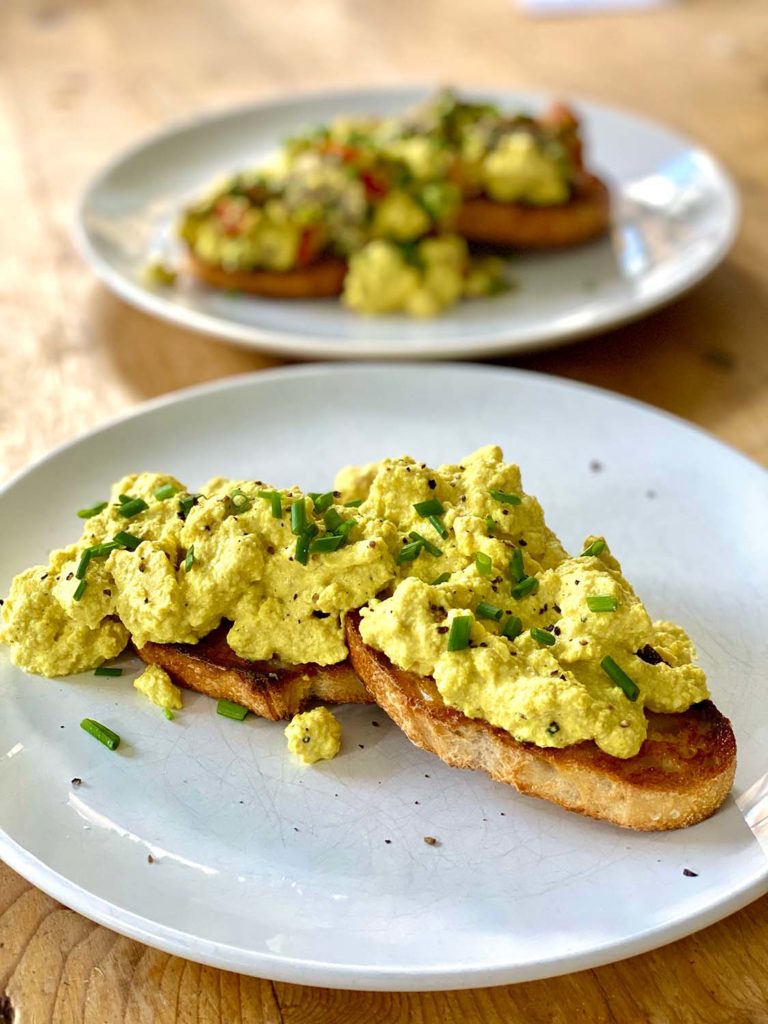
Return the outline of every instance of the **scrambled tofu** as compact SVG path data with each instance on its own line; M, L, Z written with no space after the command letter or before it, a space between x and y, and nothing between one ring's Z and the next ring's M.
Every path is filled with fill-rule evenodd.
M334 758L340 750L342 729L340 724L333 714L325 707L319 707L309 711L295 715L285 730L289 750L307 764L313 764L321 760Z
M296 487L278 490L258 481L212 480L196 495L172 477L146 473L119 480L106 503L87 511L82 538L72 546L52 553L49 563L17 575L2 611L0 639L10 645L12 661L27 671L55 677L86 670L118 655L128 642L193 643L226 621L230 647L244 659L332 665L347 658L343 624L347 612L360 609L362 638L401 668L432 677L446 705L505 729L518 740L556 748L591 739L613 756L630 757L638 751L647 731L644 711L679 712L708 696L706 681L685 631L670 622L652 622L602 538L588 537L581 554L571 557L546 523L539 502L523 490L518 466L505 463L500 448L489 445L457 464L432 469L407 457L341 470L333 492L306 495ZM163 707L175 706L158 670L148 669L138 687Z
M168 711L181 710L183 706L182 694L180 688L175 685L168 674L161 667L150 665L134 680L133 686L152 703L161 708Z

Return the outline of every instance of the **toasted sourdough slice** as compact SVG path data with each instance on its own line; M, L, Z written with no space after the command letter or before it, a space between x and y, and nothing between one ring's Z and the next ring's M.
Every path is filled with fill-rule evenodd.
M290 665L275 659L268 661L248 661L236 655L227 644L226 635L229 627L224 625L196 644L164 644L148 643L137 651L144 662L161 667L180 685L217 699L225 699L246 707L258 716L275 721L289 719L315 701L338 703L372 703L371 698L348 661L328 666L310 664Z
M515 740L509 733L484 721L470 718L444 704L433 681L398 669L384 655L364 644L359 632L359 616L347 616L346 630L351 663L378 705L396 722L414 744L435 754L451 766L483 770L497 781L506 782L525 794L541 797L572 811L634 829L652 831L678 828L694 824L715 813L732 786L736 761L736 745L729 721L707 700L680 714L648 714L648 736L637 756L625 760L606 755L591 741L564 748L542 748Z
M249 271L228 271L199 259L190 251L187 255L188 266L193 275L211 287L221 290L243 292L268 297L287 299L306 299L338 296L341 292L347 268L343 260L326 258L286 271L253 270Z
M501 203L483 196L466 199L459 210L454 226L456 231L469 241L513 248L536 249L555 249L578 245L602 235L608 230L610 223L610 196L607 186L597 177L586 174L569 202L551 206L536 206L517 203Z

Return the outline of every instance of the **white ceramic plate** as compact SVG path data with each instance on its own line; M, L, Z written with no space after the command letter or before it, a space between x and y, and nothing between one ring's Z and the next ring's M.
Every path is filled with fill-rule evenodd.
M768 710L765 700L767 575L766 474L746 459L676 419L601 391L529 373L466 366L306 367L240 378L163 401L58 451L13 482L1 496L0 593L14 574L77 534L75 510L97 499L120 474L137 469L170 470L195 487L215 472L325 489L340 464L409 451L430 462L453 461L480 444L498 441L523 467L526 487L541 498L553 526L573 551L589 531L604 531L654 616L679 620L695 638L718 705L732 717L740 749L735 795L712 820L682 832L645 836L581 818L475 774L453 769L415 748L379 710L349 706L340 712L345 734L342 756L312 769L299 768L287 754L281 726L252 718L241 724L218 717L210 699L187 694L183 711L170 723L129 685L138 665L127 657L123 678L53 681L24 676L0 654L0 854L14 868L64 903L112 928L183 956L256 975L323 986L407 990L485 985L573 971L646 950L720 918L766 890L766 856L738 806L767 768ZM112 754L77 727L86 715L116 729L124 741Z
M317 94L259 104L173 127L124 154L100 173L86 191L79 211L76 234L81 253L104 282L127 301L164 319L244 345L309 358L401 358L470 357L537 348L588 335L641 316L681 294L711 272L730 247L739 219L737 195L727 175L711 155L676 133L643 118L594 103L577 101L576 107L585 118L589 161L613 186L616 222L613 237L559 254L520 255L510 260L509 272L517 289L498 297L463 304L431 322L396 316L367 319L345 309L337 300L286 302L223 294L187 282L172 288L147 286L142 277L150 255L176 261L180 252L173 228L180 209L218 177L260 160L288 135L344 112L388 113L405 108L426 95L420 89L380 89ZM467 95L490 97L506 108L539 111L553 98L542 94L468 90Z

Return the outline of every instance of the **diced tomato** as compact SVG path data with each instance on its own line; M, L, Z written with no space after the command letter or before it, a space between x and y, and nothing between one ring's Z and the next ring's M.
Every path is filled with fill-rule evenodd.
M305 229L302 235L299 245L296 260L296 265L300 267L308 265L314 258L322 242L322 232L318 227L314 226Z
M389 189L389 184L385 177L382 175L370 170L362 170L360 177L362 182L369 197L382 197L388 193Z
M237 203L233 203L230 198L224 197L216 202L214 209L214 213L220 224L222 231L229 236L236 236L241 232L243 219L244 210L242 205Z

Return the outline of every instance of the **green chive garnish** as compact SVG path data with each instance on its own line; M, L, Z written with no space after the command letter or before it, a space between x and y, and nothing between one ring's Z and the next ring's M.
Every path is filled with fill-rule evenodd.
M222 699L217 702L217 714L237 721L243 721L248 714L248 709L244 706Z
M511 494L498 490L493 489L489 492L492 498L501 503L512 505L517 505L521 504L521 499L518 495Z
M590 544L582 553L581 557L598 556L605 548L606 544L603 539L597 539Z
M351 518L341 522L334 532L336 535L340 535L346 543L347 536L352 529L357 525L357 519Z
M164 707L162 712L167 720L172 721L174 717L172 710L170 708Z
M336 551L343 543L344 539L343 535L335 535L331 534L319 538L311 542L309 549L309 553L324 553Z
M605 656L600 663L603 670L609 677L624 693L627 698L631 701L636 701L640 691L637 685L620 667L610 656Z
M99 666L94 671L94 676L113 677L118 677L122 675L123 669L119 667Z
M514 640L522 631L522 622L520 618L515 616L510 616L505 623L500 633L500 635L510 640Z
M442 515L445 511L444 507L440 501L436 499L429 499L414 504L413 506L420 517L427 518L434 515Z
M430 585L435 586L450 580L451 574L450 572L444 572L434 579Z
M169 482L160 486L154 493L155 500L164 501L174 496L178 492L174 485Z
M115 540L96 545L89 549L92 558L99 558L106 557L114 551L123 546L115 538ZM126 536L131 536L133 535L126 534Z
M328 492L322 493L312 492L308 495L313 503L313 508L316 515L322 515L334 502L334 492Z
M294 535L299 536L303 532L307 525L305 500L302 498L293 502L290 507L291 530Z
M485 517L485 522L488 535L491 536L493 535L498 525L490 514Z
M92 548L87 548L82 552L75 575L77 579L82 580L84 579L88 565L92 556Z
M195 563L196 560L194 550L194 544L192 544L187 551L187 553L183 564L185 572L189 572Z
M84 579L82 579L75 590L72 598L76 601L80 601L84 594L86 590L87 586L87 581Z
M336 508L330 507L324 514L324 521L327 531L332 533L336 531L339 526L344 522L343 518Z
M427 517L428 521L440 536L444 539L449 536L449 532L443 524L437 517L436 515L431 515Z
M235 488L229 496L229 499L235 515L249 511L252 507L252 501L244 491L240 488ZM282 508L276 517L280 519L282 512ZM273 515L274 513L274 505L273 507Z
M199 499L203 495L196 493L191 493L179 499L179 512L183 520L186 520L192 508L198 503Z
M534 626L530 631L531 637L537 642L546 646L551 646L555 645L557 638L552 632Z
M359 508L362 504L365 499L357 499L344 503L344 507L351 508Z
M517 547L513 554L510 565L510 572L515 582L519 583L525 579L526 575L524 567L523 553L521 548Z
M448 638L447 651L456 651L468 648L471 635L472 623L472 616L457 616L452 621Z
M117 509L118 513L125 518L131 518L147 510L149 507L146 501L139 497L133 498L123 501L121 495L121 503Z
M103 501L97 503L90 507L82 509L77 512L77 516L82 519L89 519L97 515L107 507L108 503L109 502Z
M259 491L258 496L263 499L270 502L271 507L271 511L273 518L280 519L282 518L282 499L280 493L274 490L270 491Z
M132 500L130 496L125 494L121 494L117 497L121 505Z
M442 550L415 531L411 531L408 536L412 541L421 543L425 550L435 557L439 557L443 554Z
M521 599L536 592L539 587L539 581L534 577L528 577L525 578L520 582L511 588L511 595L516 599Z
M489 603L480 601L476 607L476 616L480 619L487 619L495 621L499 621L501 618L503 613L502 609L495 606Z
M131 551L134 551L140 544L143 541L138 537L125 531L120 531L115 535L113 543L124 549Z
M606 595L587 596L587 604L591 612L615 612L618 607L618 601L615 597Z
M492 572L492 559L486 554L482 552L477 552L475 556L475 562L478 573L483 576L489 576Z
M398 553L396 560L397 564L413 561L419 556L424 545L419 541L415 541L402 547Z
M305 566L308 562L309 546L312 539L318 534L319 530L315 524L309 524L306 528L298 537L296 543L294 557L296 561Z
M89 718L85 718L81 722L79 726L112 751L116 750L120 743L120 736L107 727Z

